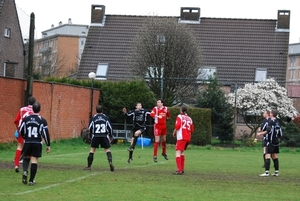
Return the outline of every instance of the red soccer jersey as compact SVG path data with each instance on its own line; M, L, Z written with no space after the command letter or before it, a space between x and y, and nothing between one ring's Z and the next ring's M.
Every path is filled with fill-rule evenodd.
M153 108L150 114L150 116L154 118L155 120L155 124L161 126L166 126L166 119L171 117L170 114L169 109L168 111L167 107L164 106L160 108L156 107Z
M14 123L16 126L18 130L20 125L25 117L31 114L33 114L32 105L27 105L29 106L22 107L17 114L15 118Z
M191 133L194 132L194 125L192 119L186 114L179 114L176 119L175 127L176 131L177 140L185 140L190 141L191 139Z

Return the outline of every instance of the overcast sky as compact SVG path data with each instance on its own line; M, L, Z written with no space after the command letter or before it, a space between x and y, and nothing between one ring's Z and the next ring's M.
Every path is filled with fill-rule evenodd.
M277 19L277 10L291 10L290 31L290 43L300 43L300 7L297 0L212 0L203 1L195 0L148 0L86 0L82 1L68 0L15 0L19 14L19 18L22 29L24 32L24 37L28 38L29 34L30 16L31 12L35 14L35 38L41 38L41 32L50 29L52 24L56 27L61 20L63 24L67 23L69 18L71 18L73 24L80 24L89 25L91 17L91 5L105 5L106 9L106 14L137 15L180 16L180 7L200 7L200 17L240 18L257 19Z

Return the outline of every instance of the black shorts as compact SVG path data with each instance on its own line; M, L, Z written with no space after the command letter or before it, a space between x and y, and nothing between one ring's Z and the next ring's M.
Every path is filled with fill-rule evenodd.
M267 142L264 136L262 139L262 147L266 147L267 146Z
M279 153L279 145L273 145L269 143L266 147L266 153L269 154Z
M23 151L23 155L26 156L32 156L38 158L42 156L42 144L40 143L24 143Z
M134 127L132 131L132 137L134 137L134 133L139 130L141 131L141 135L146 129L146 127Z
M101 145L101 148L108 149L106 148L110 148L110 142L108 137L93 137L91 141L91 147L95 148L99 148L99 145Z

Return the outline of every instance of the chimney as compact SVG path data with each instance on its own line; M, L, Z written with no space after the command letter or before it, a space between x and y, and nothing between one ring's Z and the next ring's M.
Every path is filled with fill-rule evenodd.
M200 17L200 8L196 7L181 7L181 14L180 16L181 20L186 20L199 21Z
M52 23L51 28L54 28L54 24L53 25Z
M92 5L91 10L91 23L103 23L103 19L105 15L105 6L103 5Z
M72 21L70 17L68 20L68 24L72 24Z
M278 10L278 17L277 21L278 19L277 29L290 29L290 10Z
M59 24L60 27L62 25L62 21L60 21Z

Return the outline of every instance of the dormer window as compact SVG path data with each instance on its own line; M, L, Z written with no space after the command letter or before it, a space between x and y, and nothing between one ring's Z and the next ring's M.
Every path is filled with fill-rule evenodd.
M4 37L9 38L11 37L11 29L7 28L5 28L4 31Z

